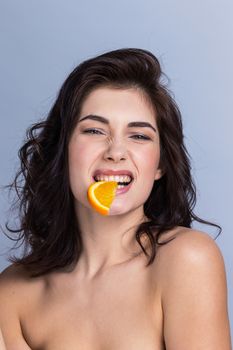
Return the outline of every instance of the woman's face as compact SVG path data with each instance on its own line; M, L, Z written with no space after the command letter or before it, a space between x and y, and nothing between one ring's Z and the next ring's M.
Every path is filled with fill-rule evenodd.
M87 192L88 188L93 182L93 175L98 169L111 170L127 170L132 172L134 178L130 188L127 192L116 196L112 204L111 209L111 214L123 214L129 211L137 209L143 205L149 196L155 180L161 178L161 172L159 168L160 151L159 136L155 115L150 105L143 97L141 91L134 89L117 89L106 87L102 87L96 89L90 93L84 101L80 113L79 120L72 134L69 144L68 154L70 187L75 199L76 205L82 205L92 210L87 198ZM152 126L135 125L130 124L134 122L147 123ZM93 115L101 117L96 120L93 119Z

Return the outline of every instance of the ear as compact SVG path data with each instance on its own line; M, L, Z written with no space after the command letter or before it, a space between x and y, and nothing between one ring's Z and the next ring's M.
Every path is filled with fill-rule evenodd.
M162 170L163 169L158 168L155 175L155 180L159 180L164 174Z

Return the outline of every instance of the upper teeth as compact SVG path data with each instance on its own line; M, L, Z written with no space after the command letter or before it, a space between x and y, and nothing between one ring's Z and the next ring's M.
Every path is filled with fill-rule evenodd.
M111 175L111 176L102 175L99 175L95 176L95 178L97 181L108 181L125 182L129 182L131 181L131 177L127 175L121 176L115 176Z

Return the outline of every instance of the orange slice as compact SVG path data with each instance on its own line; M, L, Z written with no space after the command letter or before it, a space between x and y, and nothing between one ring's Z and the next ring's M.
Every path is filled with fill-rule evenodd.
M116 191L118 184L116 181L99 181L91 184L88 189L87 196L89 201L93 208L101 214L104 215L108 215L110 207L115 197Z

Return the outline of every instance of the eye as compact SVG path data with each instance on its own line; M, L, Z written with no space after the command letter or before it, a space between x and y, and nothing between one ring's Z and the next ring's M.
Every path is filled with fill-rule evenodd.
M83 133L96 134L104 134L102 132L97 129L93 128L91 128L83 130Z
M99 130L95 128L91 128L83 130L83 133L91 134L96 135L100 134L101 135L105 134ZM136 138L138 140L151 140L151 138L142 134L135 134L137 135L133 135L132 138Z
M150 138L144 135L140 134L136 134L136 135L131 136L134 137L139 140L152 140Z

